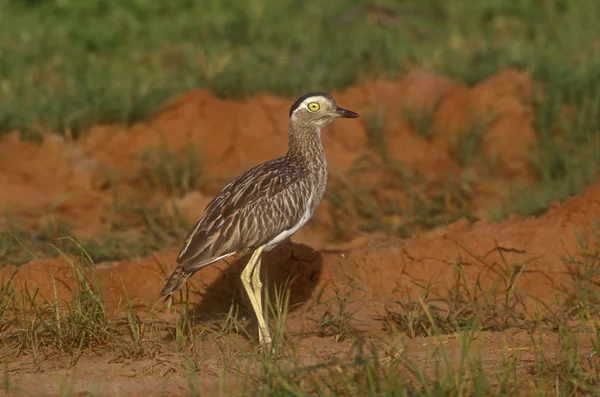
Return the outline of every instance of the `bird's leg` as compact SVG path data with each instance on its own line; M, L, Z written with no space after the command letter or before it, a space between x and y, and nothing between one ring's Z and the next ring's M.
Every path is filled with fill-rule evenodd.
M260 247L255 250L249 261L241 274L241 280L248 295L259 324L259 341L262 345L263 342L270 342L270 338L267 339L268 335L268 329L263 315L261 306L258 304L255 292L253 288L251 277L264 247Z
M258 306L264 309L262 305L262 289L263 285L260 279L261 257L258 257L257 261L251 277L251 283L255 296Z
M252 285L258 307L263 309L262 302L262 289L263 285L260 278L261 261L261 256L259 256L252 274ZM270 345L272 341L269 332L268 328L265 321L265 327L262 332L263 337L263 341L266 345Z

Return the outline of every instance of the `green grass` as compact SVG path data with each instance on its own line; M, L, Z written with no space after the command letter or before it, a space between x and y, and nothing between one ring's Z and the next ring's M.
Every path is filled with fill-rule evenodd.
M392 309L387 308L386 327L392 331L406 333L409 337L428 336L439 334L443 335L471 329L496 332L512 329L530 330L541 325L524 310L523 295L527 294L519 289L519 280L526 267L525 263L509 263L504 260L497 262L491 262L471 250L466 246L462 246L470 255L466 258L451 265L455 268L455 280L453 284L439 284L429 283L424 285L415 282L411 287L398 285L396 307ZM484 270L492 269L497 279L492 286L484 288L480 283ZM465 269L474 263L482 264L480 272L474 279L467 276ZM497 247L495 251L504 258L504 250ZM418 298L414 298L414 290L420 291ZM566 298L564 310L568 305Z
M388 148L387 136L385 128L385 122L386 116L385 111L380 111L366 116L366 134L372 150L376 152L381 159L383 163L389 163L390 155Z
M142 154L141 158L145 166L144 172L145 176L151 183L153 187L163 189L170 196L183 196L184 194L197 189L201 187L202 171L199 162L199 153L191 146L187 146L180 154L167 149L161 149L149 150Z
M129 123L150 116L167 98L203 86L224 97L237 98L260 92L294 96L310 89L338 89L365 78L398 76L413 64L473 84L504 67L517 66L554 80L570 79L572 74L595 74L600 68L600 52L594 40L600 32L597 19L600 14L600 6L595 0L581 0L576 3L553 0L526 0L510 4L502 0L468 1L379 1L374 4L393 7L390 14L374 7L361 9L362 1L349 0L327 3L311 1L301 3L260 0L250 4L240 0L179 0L158 3L146 0L123 2L112 0L85 2L51 0L43 1L2 0L0 4L0 90L3 100L0 109L0 131L19 130L31 138L51 130L79 137L91 124L110 122Z
M324 305L326 309L320 319L315 321L319 336L324 337L328 336L337 341L341 341L350 336L357 335L352 324L355 311L349 310L349 305L356 302L352 296L356 289L352 279L348 278L345 282L342 288L338 287L334 281L331 285L326 284L319 293L316 298L316 306ZM322 295L328 287L334 288L334 296L325 301L321 301Z
M481 288L478 277L470 279L464 275L461 262L456 264L456 285L442 285L441 293L434 292L435 285L417 285L411 297L398 290L396 306L391 306L385 319L373 319L388 326L388 335L368 338L354 333L344 333L353 342L345 344L348 353L306 365L307 352L298 349L297 341L284 333L289 306L289 290L285 287L275 290L274 300L267 299L272 315L274 350L261 355L254 346L243 346L227 340L227 334L244 331L247 325L240 321L234 304L230 313L213 324L190 322L186 300L176 308L176 320L173 325L157 319L150 308L135 307L126 299L123 317L107 317L102 293L94 276L94 263L83 246L79 246L82 259L74 261L67 259L75 274L72 300L68 304L53 297L41 297L34 292L21 294L11 281L0 289L0 329L5 367L2 388L12 395L21 395L20 386L10 382L16 358L20 369L30 362L37 368L58 356L66 355L75 367L82 356L109 353L128 359L144 357L175 357L174 364L188 375L193 395L200 395L202 354L195 346L199 339L211 338L222 348L223 362L222 378L235 376L243 390L233 395L274 396L501 396L512 395L535 396L574 396L593 395L600 385L598 357L600 353L600 296L595 286L598 281L600 227L592 227L587 234L578 234L582 254L567 256L564 260L573 270L573 288L567 292L555 291L555 302L540 306L536 313L526 312L520 304L523 293L518 283L525 264L502 261L495 263L481 263L482 269L496 268L497 281L492 289ZM530 353L521 359L511 345L504 346L504 354L493 359L482 356L486 336L482 331L525 330L530 342L524 349ZM352 299L353 282L349 278L343 287L332 285L335 304L330 306L323 318L347 321L361 303ZM472 260L483 260L480 254L469 251ZM67 388L62 395L71 396L75 391ZM547 348L550 341L556 341L558 347ZM446 342L450 339L457 340L453 347Z
M451 153L453 157L461 167L468 166L473 162L475 158L480 157L480 147L482 138L487 129L486 123L474 123L469 126L467 130L463 132L455 143Z
M424 139L429 139L433 137L435 130L434 132L433 124L435 112L441 102L442 96L440 98L432 109L422 110L415 110L407 107L402 110L403 115L410 124L413 132Z
M496 269L497 281L492 289L483 289L477 277L470 279L464 275L462 263L456 263L456 285L440 285L436 294L434 285L416 285L412 297L401 289L397 294L397 306L392 308L384 320L392 336L405 336L404 343L397 345L375 341L365 343L360 337L355 339L352 359L345 361L338 359L309 366L298 364L294 357L285 361L263 361L264 371L256 381L259 393L253 395L286 396L493 396L521 395L526 396L573 396L594 395L600 385L598 360L600 334L597 327L600 316L599 294L592 286L598 280L599 250L596 246L600 235L596 226L587 236L580 236L580 246L585 252L577 257L569 256L564 261L574 267L572 291L564 294L555 291L556 303L549 305L540 304L540 310L533 314L524 310L521 298L528 293L519 287L519 278L527 264L506 262L488 263L477 253L471 252L472 259L481 263L483 269ZM507 345L503 357L494 360L481 356L485 331L509 330L517 332L524 329L531 343L523 349L531 351L532 359L519 358L517 353L509 353L513 346ZM556 350L547 350L543 336L549 334L559 343ZM446 347L447 335L458 341L458 352ZM423 344L429 346L423 353L419 343L409 345L408 341L421 335ZM338 302L348 302L344 292L334 286ZM584 348L579 340L583 334L589 337L592 345ZM422 293L415 299L414 292Z
M543 80L545 93L535 91L533 96L534 106L534 125L538 134L538 143L530 155L530 163L533 169L535 181L533 185L514 184L507 198L507 205L497 210L493 218L497 220L503 219L511 213L523 216L542 215L554 201L562 201L572 196L582 193L586 187L600 180L600 84L596 76L598 72L583 75L574 72L564 80L556 81Z
M77 139L94 123L133 123L153 115L167 99L196 88L207 88L219 96L238 99L263 91L292 97L306 91L339 89L367 79L397 77L413 65L473 85L508 66L531 72L545 92L535 91L533 120L539 141L530 156L534 182L513 185L507 196L506 205L494 211L494 219L542 214L553 201L567 199L600 179L600 48L596 43L600 33L600 2L592 0L523 0L377 1L365 9L361 0L325 2L215 0L129 1L0 0L0 135L15 130L31 140L53 131ZM499 282L487 289L463 275L463 263L456 263L456 285L416 285L418 298L400 289L382 324L392 337L425 338L435 347L416 359L406 344L389 345L389 339L374 347L363 341L354 328L355 306L351 286L334 286L334 298L320 303L326 308L314 325L319 334L345 344L354 340L354 354L348 359L333 359L306 366L299 356L296 343L282 333L287 315L287 294L278 293L272 311L276 351L265 356L226 340L229 333L250 335L235 303L225 317L201 325L191 321L186 303L180 304L175 324L165 323L126 300L122 318L108 318L102 294L93 277L96 263L148 255L180 240L189 225L158 207L136 203L113 203L105 233L93 239L76 239L68 223L48 222L31 229L14 221L0 236L0 263L22 264L32 259L66 255L76 280L70 305L51 297L39 297L34 290L21 296L13 284L4 285L0 291L0 336L4 366L2 391L18 396L19 386L11 384L9 364L16 358L39 369L45 361L65 355L73 366L83 356L105 351L127 360L164 355L176 356L178 369L194 376L203 366L197 340L213 337L222 357L223 373L242 379L247 394L258 396L502 396L509 395L568 396L593 395L599 386L600 300L598 293L598 231L591 246L580 240L588 255L564 258L573 270L574 289L534 315L520 311L519 277L524 264L491 263ZM334 175L327 195L332 204L335 238L350 237L354 225L363 231L378 231L405 236L471 215L471 181L461 179L433 182L398 165L387 149L384 111L366 117L368 135L376 158L360 158L347 176ZM179 196L201 187L202 175L196 152L179 154L163 151L144 154L146 181L170 195ZM526 330L534 356L527 364L507 355L492 369L481 356L476 339L481 333L510 329ZM471 126L450 154L463 166L477 164L482 126ZM416 133L425 139L432 138L432 113L403 111ZM542 334L550 332L561 345L555 355L546 353ZM454 334L461 344L457 355L445 350L441 340ZM592 350L582 351L577 338L584 333L591 340ZM191 394L200 395L199 378L190 375ZM73 388L65 383L61 395L74 395Z
M164 208L145 204L124 203L117 204L112 208L106 229L98 236L81 240L73 238L74 234L67 222L47 220L32 228L17 221L9 222L8 226L0 232L0 266L5 264L20 265L30 261L34 257L47 258L59 255L57 249L69 255L81 255L81 249L78 244L85 246L87 254L96 263L147 256L180 241L189 226L175 210L173 215L166 213Z
M441 181L432 181L418 172L410 172L388 153L386 146L375 141L373 145L378 158L370 156L357 159L347 175L332 175L326 195L331 204L330 211L332 222L332 240L344 240L350 238L357 232L383 232L387 234L411 237L415 232L427 230L456 221L461 218L473 221L474 217L471 201L473 193L470 182L463 178L455 178L451 176Z
M240 0L177 0L166 3L137 0L126 3L112 0L90 2L0 0L0 133L18 130L27 138L35 139L52 131L78 138L94 123L131 123L151 116L169 98L196 88L207 88L221 97L240 98L263 91L293 97L304 91L340 89L365 79L397 77L413 65L473 85L505 67L515 67L532 73L548 95L535 94L535 123L540 139L530 158L536 178L535 186L514 184L504 206L493 211L492 219L504 219L508 214L539 215L554 201L567 199L600 178L599 98L600 48L594 44L599 34L600 3L593 1L527 0L511 3L502 0L400 1L375 1L370 7L358 0L345 0L328 3L313 1L299 3L261 0L248 4ZM198 161L191 154L183 164L174 164L168 157L146 157L158 163L147 168L152 183L175 195L197 188L201 178L190 165ZM460 164L471 164L478 153L481 128L474 125L457 144L452 154ZM382 126L383 112L368 116L368 131L378 152L389 163ZM426 139L433 133L428 112L405 114L418 134ZM571 107L575 111L568 117L558 112L561 107ZM366 229L376 231L383 222L377 218ZM428 223L436 226L456 217L452 216Z
M389 152L385 124L385 112L371 114L366 116L367 137L374 155L357 158L347 175L333 175L328 192L329 199L332 204L333 239L344 239L353 236L351 225L344 224L344 219L351 224L357 224L361 231L377 231L409 237L416 231L429 229L445 225L462 217L474 220L474 188L478 182L495 183L498 166L495 158L487 158L481 151L481 140L492 120L474 120L450 147L449 154L464 171L467 167L476 168L476 174L464 172L457 177L448 176L445 180L431 180L422 176L419 170L409 171ZM594 73L574 73L556 81L551 80L549 75L540 75L541 85L534 90L531 99L533 106L532 122L537 134L537 143L528 156L531 177L526 183L521 179L515 179L501 197L504 201L503 206L488 208L489 220L500 221L513 214L525 217L542 215L554 203L582 193L589 186L600 181L600 85ZM404 115L412 123L416 133L424 138L429 137L431 128L427 110L417 113L404 110ZM528 174L524 168L522 175Z

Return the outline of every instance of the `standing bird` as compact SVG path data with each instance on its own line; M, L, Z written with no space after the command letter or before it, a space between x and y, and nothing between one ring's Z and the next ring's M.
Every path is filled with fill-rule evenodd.
M325 153L321 141L321 129L338 118L358 118L358 113L338 107L333 97L327 93L309 93L299 97L291 107L289 114L289 139L287 152L281 156L259 165L247 171L228 184L207 206L204 214L185 238L183 247L177 259L178 264L159 295L168 295L167 300L198 270L228 256L253 250L253 254L241 274L241 279L258 320L259 341L261 345L270 345L272 341L262 311L262 283L260 279L261 253L270 250L300 229L311 217L325 192L327 177L327 165Z

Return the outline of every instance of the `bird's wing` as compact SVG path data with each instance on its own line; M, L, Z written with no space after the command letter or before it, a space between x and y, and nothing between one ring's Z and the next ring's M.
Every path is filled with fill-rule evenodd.
M204 215L196 224L185 239L183 247L177 259L178 264L184 263L187 272L211 263L220 258L263 245L284 231L292 228L304 214L308 198L306 194L309 188L307 179L303 178L301 170L288 164L284 167L276 162L269 162L251 169L226 186L207 206Z

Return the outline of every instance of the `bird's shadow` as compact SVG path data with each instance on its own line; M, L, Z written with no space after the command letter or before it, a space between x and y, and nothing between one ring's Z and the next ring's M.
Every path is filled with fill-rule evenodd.
M288 240L276 247L271 251L262 253L261 278L263 285L263 308L268 306L264 304L268 295L270 303L274 308L276 292L280 294L284 287L289 291L288 312L292 312L303 303L310 299L320 279L322 270L322 257L321 253L304 244L297 244ZM251 252L232 261L213 282L203 288L200 301L196 306L190 308L189 316L194 323L203 323L224 320L231 312L232 304L237 303L239 314L247 317L251 324L246 328L248 332L254 334L257 324L255 316L240 278L241 273L250 259Z

